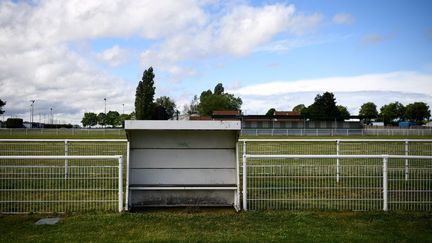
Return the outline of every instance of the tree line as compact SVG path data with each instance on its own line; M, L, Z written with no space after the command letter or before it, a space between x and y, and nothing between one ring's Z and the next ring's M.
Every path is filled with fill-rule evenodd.
M366 124L370 124L372 120L384 122L387 125L396 125L402 121L407 121L414 122L419 125L426 123L431 118L431 113L428 105L423 102L417 102L411 103L405 106L399 102L396 101L382 106L378 112L376 104L372 102L367 102L361 105L358 117ZM300 112L303 117L313 120L344 120L349 118L350 114L346 107L341 105L336 105L336 99L333 93L328 92L316 96L313 104L306 106L303 104L296 105L293 109L293 111ZM274 108L270 108L266 115L269 116L275 112Z

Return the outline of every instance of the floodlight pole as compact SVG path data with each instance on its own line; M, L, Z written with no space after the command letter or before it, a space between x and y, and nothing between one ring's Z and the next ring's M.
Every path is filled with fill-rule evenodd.
M123 108L123 113L121 114L124 114L124 104L122 104Z
M53 119L54 121L53 116L53 109L51 106L50 111L50 121L51 119L50 123L53 124Z
M31 104L30 106L31 106L30 117L31 129L33 125L33 120L34 106L35 100L30 100Z

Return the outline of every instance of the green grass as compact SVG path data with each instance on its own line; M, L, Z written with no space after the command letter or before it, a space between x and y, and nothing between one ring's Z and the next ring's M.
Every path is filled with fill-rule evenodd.
M221 242L246 241L269 242L273 241L312 242L430 242L432 238L432 213L409 213L393 212L389 213L373 212L321 212L307 211L303 212L275 211L247 212L237 213L229 209L190 209L182 209L160 210L118 214L86 214L58 215L62 220L56 225L35 225L35 221L47 216L41 215L0 215L0 242L81 242L95 241L99 242L150 241L217 241Z

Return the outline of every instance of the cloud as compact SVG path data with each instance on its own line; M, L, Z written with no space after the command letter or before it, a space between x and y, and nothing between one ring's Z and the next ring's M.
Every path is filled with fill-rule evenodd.
M294 5L280 4L257 7L246 5L241 5L235 6L219 16L209 16L210 22L197 28L191 29L172 36L168 38L161 44L150 48L141 53L141 61L145 67L150 63L158 66L174 75L176 73L168 71L174 66L178 66L180 62L186 59L198 59L213 56L219 56L228 55L240 57L250 54L255 48L272 40L275 35L283 33L295 36L300 36L317 28L322 20L322 16L318 14L307 15L297 14L296 15Z
M206 1L183 0L179 1L160 0L156 4L149 0L133 0L126 2L118 0L108 1L99 0L91 1L70 0L70 1L43 0L34 2L20 1L0 1L0 98L7 101L6 116L18 116L28 119L29 99L35 99L35 114L47 114L52 106L56 114L69 122L79 123L83 112L103 112L105 96L108 100L107 109L120 110L125 103L125 112L132 112L134 88L125 81L97 69L92 60L85 59L69 48L71 43L92 40L99 38L122 38L137 36L147 39L163 39L189 28L198 28L207 22L207 15L202 7L207 4ZM125 61L127 52L117 45L98 54L100 59L113 66L119 65Z
M327 91L335 93L338 102L343 105L347 105L350 111L356 113L361 105L366 102L371 101L380 106L386 103L397 101L407 104L416 101L423 101L428 103L432 108L432 84L431 86L432 75L423 73L413 72L391 72L393 73L373 74L356 76L324 78L309 80L285 81L278 81L255 85L244 86L240 88L227 91L243 98L244 105L243 108L250 114L256 113L260 114L272 107L282 110L287 110L298 104L303 103L307 105L311 104L316 94Z
M363 43L372 45L376 45L380 44L385 41L387 41L392 39L397 35L394 33L387 34L383 34L371 33L373 34L368 34L363 37Z
M333 16L332 21L337 24L348 25L349 25L353 24L355 20L354 16L348 13L338 13Z
M101 52L97 54L98 59L102 60L104 62L113 67L115 67L119 66L123 64L128 61L129 54L127 49L121 48L116 45L112 47Z

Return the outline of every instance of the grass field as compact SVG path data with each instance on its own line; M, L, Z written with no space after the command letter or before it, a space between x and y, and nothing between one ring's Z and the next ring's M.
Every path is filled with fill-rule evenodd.
M174 241L229 242L247 241L262 242L288 241L293 242L430 242L432 238L432 215L428 213L410 213L394 212L390 213L370 212L319 212L307 211L303 212L273 211L249 212L236 213L231 209L182 209L160 210L118 214L86 214L58 215L62 220L56 225L34 225L44 215L0 215L0 242L113 242Z

